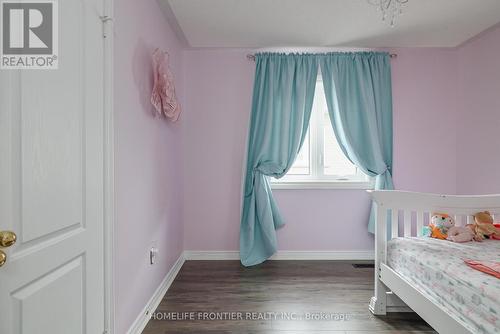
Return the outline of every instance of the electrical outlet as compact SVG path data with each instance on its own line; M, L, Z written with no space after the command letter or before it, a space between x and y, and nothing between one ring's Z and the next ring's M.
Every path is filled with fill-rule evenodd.
M149 261L150 265L154 265L157 261L158 249L158 244L157 240L152 240L150 244L149 255Z
M154 247L153 246L150 250L150 264L153 265L156 263L156 259L158 254L158 248Z

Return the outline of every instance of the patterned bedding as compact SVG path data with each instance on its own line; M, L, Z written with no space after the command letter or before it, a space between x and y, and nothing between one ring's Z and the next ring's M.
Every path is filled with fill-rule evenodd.
M448 241L428 238L415 238L395 238L388 242L388 265L412 284L420 292L437 304L467 327L472 333L500 333L500 279L473 269L466 265L462 259L466 258L478 260L500 261L500 240L486 240L482 242L472 242L460 244Z

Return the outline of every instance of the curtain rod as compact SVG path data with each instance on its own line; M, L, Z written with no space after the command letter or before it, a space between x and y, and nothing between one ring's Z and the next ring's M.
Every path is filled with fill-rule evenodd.
M246 58L249 60L254 61L255 61L255 55L253 54L247 54ZM397 58L398 55L394 53L391 53L390 56L390 58Z

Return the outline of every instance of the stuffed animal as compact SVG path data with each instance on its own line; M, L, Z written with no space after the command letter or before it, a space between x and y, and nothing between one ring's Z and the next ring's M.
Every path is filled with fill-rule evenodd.
M474 240L475 235L473 231L473 225L471 224L466 225L468 226L454 226L449 229L448 232L447 240L460 243L462 242L466 242Z
M485 239L485 238L496 239L500 238L500 229L494 226L493 222L493 218L487 210L483 212L479 212L474 215L475 222L473 225L473 230L475 235L474 238L477 241L481 241Z
M429 224L430 233L430 237L444 240L447 239L447 235L450 228L454 227L455 224L453 218L447 214L443 213L433 213L431 220Z
M494 226L498 229L500 230L500 223L494 223ZM495 235L494 236L493 234L492 239L500 240L500 237L499 237Z

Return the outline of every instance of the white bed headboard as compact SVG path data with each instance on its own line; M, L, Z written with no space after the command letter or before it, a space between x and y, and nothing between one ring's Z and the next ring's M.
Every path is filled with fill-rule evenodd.
M376 222L378 231L382 232L382 229L386 231L388 227L379 225L386 225L387 217L391 217L391 224L390 229L392 238L400 236L422 236L422 227L428 224L430 215L435 212L446 213L453 216L458 226L473 222L473 215L478 212L487 210L495 217L500 219L500 194L468 196L460 195L445 195L400 191L381 190L379 191L368 191L374 201L377 205L377 220Z

